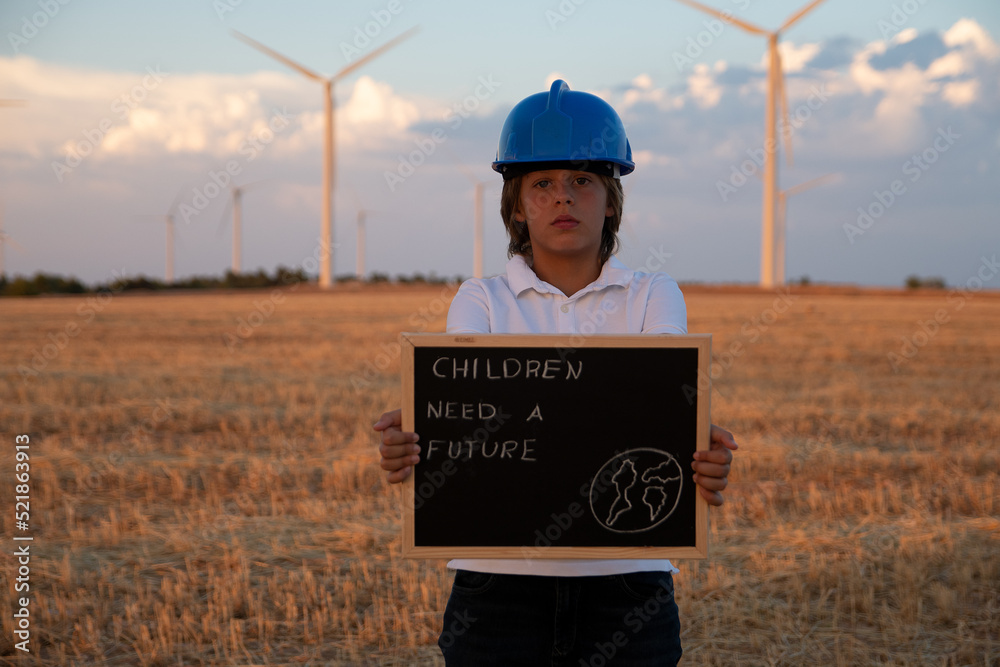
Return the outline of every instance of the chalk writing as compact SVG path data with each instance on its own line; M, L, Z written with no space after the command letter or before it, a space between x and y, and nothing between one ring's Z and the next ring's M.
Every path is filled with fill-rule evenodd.
M434 376L441 378L466 379L508 380L521 378L526 379L579 379L582 372L583 362L556 358L538 359L521 359L509 357L500 361L475 357L471 358L462 358L443 356L433 362L431 369Z

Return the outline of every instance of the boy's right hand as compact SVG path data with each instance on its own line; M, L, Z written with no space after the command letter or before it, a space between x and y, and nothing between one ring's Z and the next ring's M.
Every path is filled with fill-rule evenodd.
M382 443L379 448L381 456L380 467L388 472L387 479L390 483L399 483L406 479L412 471L412 466L419 463L420 446L416 444L419 439L418 434L411 432L402 432L401 427L401 410L397 409L383 414L373 426L374 430L382 432Z

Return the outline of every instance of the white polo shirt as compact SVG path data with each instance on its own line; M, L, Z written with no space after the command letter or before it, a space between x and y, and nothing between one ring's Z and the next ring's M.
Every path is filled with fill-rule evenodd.
M547 333L578 334L683 334L687 332L686 309L683 296L676 282L666 273L648 274L630 270L614 256L606 262L596 281L569 297L553 286L540 280L522 256L515 256L507 263L505 274L485 279L471 279L462 283L448 311L447 333L511 333L524 334ZM456 559L448 562L448 567L482 572L552 576L592 576L644 571L677 571L668 560L506 559Z

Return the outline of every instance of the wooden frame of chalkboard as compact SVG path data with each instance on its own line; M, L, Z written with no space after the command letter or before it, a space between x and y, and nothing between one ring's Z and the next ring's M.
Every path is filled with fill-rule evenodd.
M403 485L403 556L411 558L708 558L708 506L693 483L691 464L694 451L709 449L711 335L471 335L402 333L402 429L420 434L421 459Z

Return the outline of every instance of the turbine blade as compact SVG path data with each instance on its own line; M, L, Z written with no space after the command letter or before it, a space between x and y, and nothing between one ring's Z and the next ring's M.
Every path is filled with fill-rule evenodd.
M21 254L24 254L25 250L21 245L6 232L2 232L0 235L0 245L9 245Z
M766 36L771 32L736 17L731 14L704 5L694 0L676 0L684 4L715 16L724 22L728 23L732 23L750 33Z
M326 78L272 49L235 30L232 31L234 36L247 44L299 72L308 78L323 82L327 80Z
M469 168L464 164L460 160L451 148L445 142L439 147L449 155L452 160L473 185L477 185L481 182Z
M816 187L823 184L840 180L842 174L838 173L831 173L810 180L783 191L782 196L792 196L803 191Z
M331 77L331 81L336 81L346 76L351 72L380 55L411 36L419 30L419 26L415 26L357 61L350 64Z
M631 213L625 213L623 210L622 220L623 234L632 239L636 238L634 227L630 219ZM623 190L623 201L626 202L629 200L629 196L635 184L636 180L630 177L626 185Z
M237 188L242 192L244 192L252 187L256 187L269 182L275 180L275 177L269 177L267 178L261 179L247 183Z
M813 2L801 9L786 20L786 22L779 28L777 32L783 32L818 5L825 0L814 0Z
M771 46L777 67L776 81L782 110L783 132L783 141L785 149L786 159L788 166L793 166L793 154L791 134L791 127L789 118L786 91L784 70L781 58L780 51L777 47L777 40L772 42Z
M233 196L231 195L223 211L216 229L216 239L221 238L222 234L225 229L227 220L229 219L229 214L232 208Z
M179 189L168 211L168 215L172 218L181 200L184 188Z

